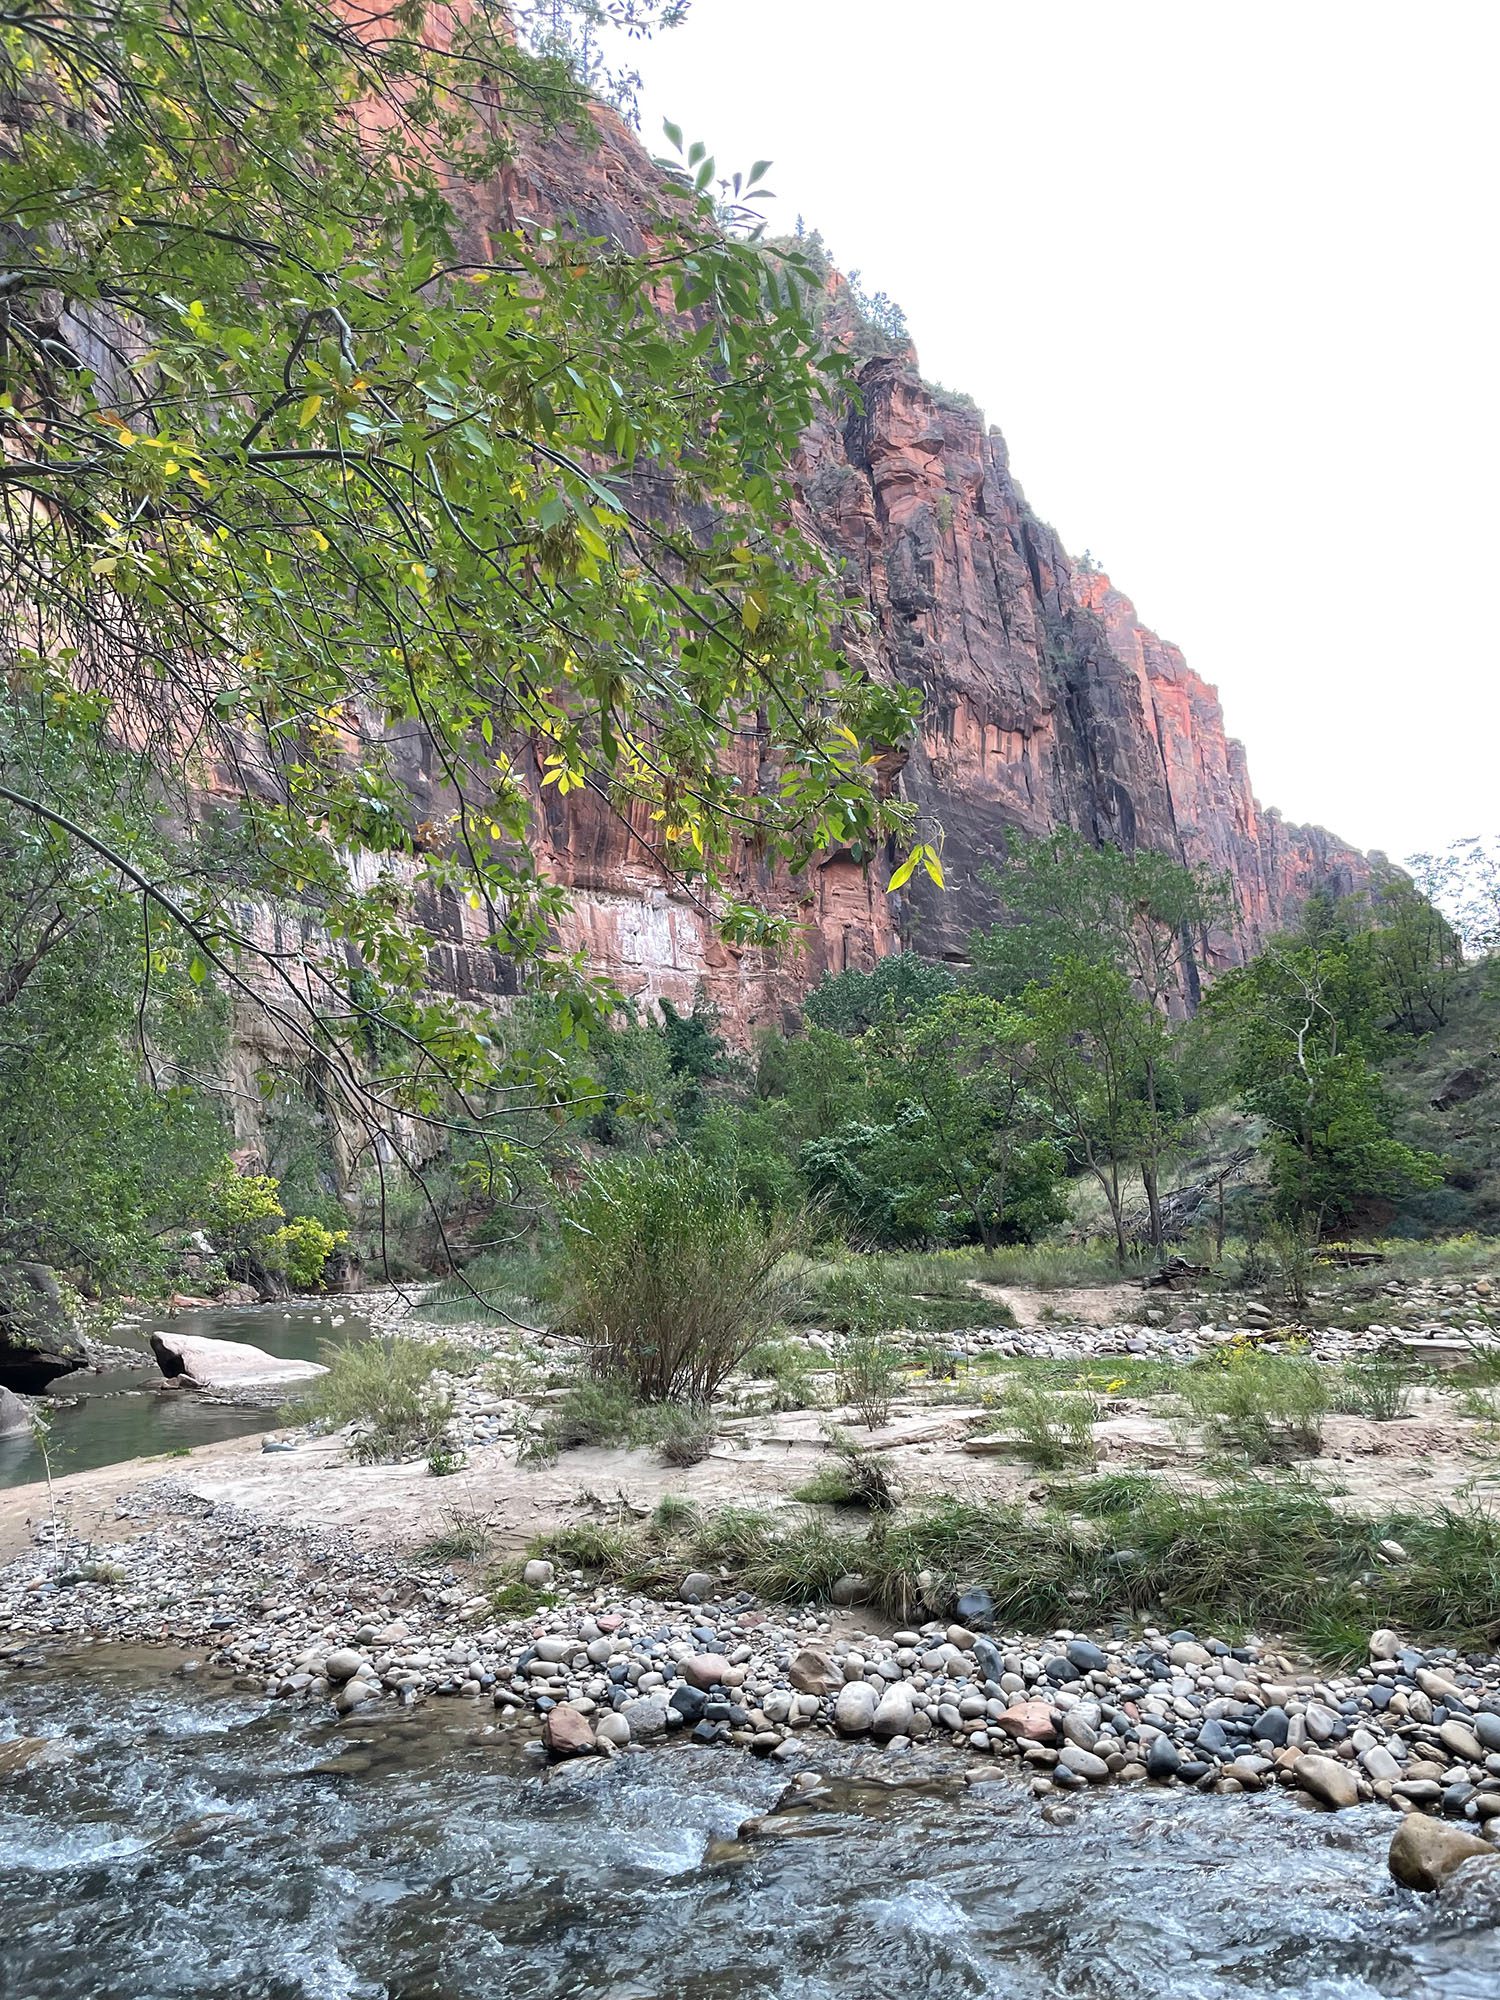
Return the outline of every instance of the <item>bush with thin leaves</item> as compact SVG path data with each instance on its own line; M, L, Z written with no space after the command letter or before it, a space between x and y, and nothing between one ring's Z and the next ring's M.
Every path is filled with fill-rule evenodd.
M1056 1392L1031 1382L1021 1381L1008 1386L998 1398L994 1417L984 1426L984 1434L1004 1435L1011 1441L1015 1454L1042 1469L1056 1469L1067 1465L1092 1461L1096 1455L1092 1427L1097 1412L1093 1396L1087 1393Z
M848 1340L840 1358L837 1380L839 1399L855 1410L870 1430L876 1429L887 1421L897 1388L898 1350L878 1338L863 1336Z
M767 1223L743 1197L732 1172L673 1149L596 1166L565 1205L557 1266L562 1325L586 1343L589 1371L598 1379L625 1383L642 1401L706 1404L787 1307L789 1290L777 1267L798 1238L799 1224L778 1218Z

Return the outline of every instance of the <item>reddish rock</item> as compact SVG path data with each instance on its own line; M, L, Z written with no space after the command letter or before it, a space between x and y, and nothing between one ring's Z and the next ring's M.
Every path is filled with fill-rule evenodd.
M924 386L911 348L859 369L862 410L831 410L808 433L799 462L800 524L828 547L869 605L870 629L846 634L849 655L874 676L921 687L925 702L917 738L882 774L945 832L946 894L918 879L894 898L884 892L886 861L867 871L845 853L826 854L795 880L746 851L736 861L737 893L801 919L802 950L778 958L718 941L697 904L671 889L648 859L649 826L630 824L587 791L537 790L537 847L545 868L573 894L562 937L636 997L690 1008L701 992L734 1040L781 1020L812 983L910 944L929 955L966 957L969 929L996 918L996 900L984 877L1011 828L1034 834L1065 824L1094 839L1155 848L1231 874L1243 919L1237 933L1208 940L1204 969L1238 961L1291 917L1314 887L1344 893L1369 880L1367 859L1317 829L1293 828L1255 802L1242 748L1228 737L1217 696L1172 647L1138 624L1132 604L1099 572L1077 567L1013 480L1005 442L971 403ZM598 146L561 132L527 142L495 182L457 195L471 238L479 245L517 216L565 216L635 252L650 246L661 180L635 138L612 113L600 112ZM491 980L478 916L461 905L443 916L433 962L446 983L465 993ZM831 330L846 324L841 279L829 279ZM742 742L743 778L761 776L756 744Z
M548 1712L544 1719L542 1729L543 1742L551 1756L569 1757L592 1752L595 1747L594 1731L588 1717L569 1704L560 1703Z
M998 1727L1017 1740L1041 1743L1050 1743L1056 1741L1058 1722L1057 1714L1046 1701L1026 1700L1012 1705L998 1719Z
M826 1649L818 1645L810 1644L801 1649L792 1661L788 1675L792 1687L802 1693L821 1695L834 1693L844 1685L843 1672Z
M704 1653L694 1656L684 1662L681 1669L683 1677L691 1686L705 1691L715 1686L724 1685L731 1671L729 1663L722 1655Z
M620 1614L604 1614L598 1616L595 1621L601 1633L607 1635L611 1635L620 1630L625 1623L625 1617Z
M860 367L860 405L830 410L815 421L799 454L797 523L828 549L869 613L841 635L851 660L875 678L921 688L924 706L914 742L887 757L880 772L945 839L946 893L917 876L900 894L888 896L889 854L867 868L842 849L820 856L799 876L743 848L730 869L737 895L799 922L799 948L776 955L723 942L697 898L673 886L651 859L654 828L641 814L581 789L562 797L518 751L535 797L533 847L543 872L570 892L558 937L639 1003L710 1004L731 1041L784 1022L812 984L910 945L933 957L966 958L969 932L1000 914L987 878L1009 832L1071 827L1090 839L1156 849L1231 874L1242 922L1201 947L1205 971L1239 961L1289 920L1314 888L1344 894L1369 881L1369 861L1320 830L1290 826L1255 801L1242 748L1228 736L1217 696L1172 646L1147 630L1107 577L1074 564L1051 529L1032 512L1012 475L1005 441L971 403L924 386L910 347ZM522 138L513 159L486 185L453 190L466 251L488 259L497 233L523 217L554 217L636 254L649 249L664 197L659 173L619 117L600 110L596 145L563 130ZM456 895L422 900L434 985L468 1000L487 1002L507 991L505 962L491 950L484 915ZM452 806L424 763L420 736L405 731L394 753L423 825L445 825ZM738 739L739 776L748 786L766 781L760 746L748 729ZM840 279L829 279L831 328L847 325Z

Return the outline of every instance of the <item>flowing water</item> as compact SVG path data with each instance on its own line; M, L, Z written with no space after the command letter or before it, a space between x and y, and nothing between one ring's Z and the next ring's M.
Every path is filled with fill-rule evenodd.
M159 1662L0 1678L0 1733L67 1735L73 1755L0 1780L0 1991L10 2000L764 2000L1348 2000L1495 2000L1500 1993L1500 1908L1471 1899L1419 1898L1391 1883L1383 1864L1393 1820L1380 1808L1325 1815L1280 1796L1226 1800L1138 1789L1084 1797L1071 1824L1054 1826L1009 1784L955 1790L950 1777L887 1790L870 1773L924 1767L828 1747L829 1789L811 1812L771 1820L778 1837L739 1842L739 1823L773 1805L788 1773L737 1754L681 1746L542 1770L509 1734L478 1735L484 1711L454 1704L344 1724L199 1682L169 1679Z
M263 1431L280 1421L277 1401L261 1404L218 1399L164 1383L147 1341L151 1329L248 1343L285 1359L317 1360L322 1343L366 1337L369 1325L346 1299L335 1296L315 1303L179 1311L156 1320L149 1316L122 1324L109 1336L112 1343L142 1348L142 1367L119 1366L61 1377L52 1386L53 1411L47 1447L55 1476ZM0 1488L30 1483L44 1476L40 1446L29 1436L0 1438ZM301 1385L290 1384L284 1393L292 1401Z

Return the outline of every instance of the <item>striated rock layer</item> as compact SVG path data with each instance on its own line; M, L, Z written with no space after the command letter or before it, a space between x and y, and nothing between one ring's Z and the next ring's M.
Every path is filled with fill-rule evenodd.
M746 857L741 890L803 915L803 949L781 960L723 945L707 912L662 878L642 834L605 816L585 795L538 795L539 846L547 867L574 895L569 942L641 1001L708 999L734 1037L784 1017L816 979L904 947L961 962L971 928L998 915L986 875L1011 828L1035 835L1064 824L1095 840L1153 848L1230 874L1241 914L1235 932L1200 941L1204 969L1238 961L1289 920L1314 888L1346 894L1369 881L1370 861L1320 829L1292 826L1255 801L1242 745L1227 736L1217 695L1169 644L1138 623L1132 604L1100 572L1075 566L1051 529L1033 515L1011 473L1005 442L970 403L927 388L910 354L867 361L860 374L863 409L832 412L806 438L799 473L805 520L869 603L874 631L857 642L866 668L923 690L922 721L897 782L944 845L947 891L920 884L887 896L890 861L867 873L847 856L826 856L797 883ZM494 183L459 195L471 245L484 255L487 227L545 213L638 250L649 241L661 184L645 153L618 120L602 112L597 148L560 136L531 148ZM495 990L496 968L458 910L445 914L438 976L458 992ZM833 279L833 325L843 307Z

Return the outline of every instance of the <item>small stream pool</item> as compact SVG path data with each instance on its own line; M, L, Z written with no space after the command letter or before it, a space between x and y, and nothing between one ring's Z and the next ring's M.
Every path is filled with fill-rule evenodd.
M284 1359L317 1360L323 1344L368 1337L371 1329L352 1299L336 1295L324 1300L140 1315L118 1324L109 1337L112 1346L140 1346L144 1365L83 1372L60 1378L52 1385L55 1407L47 1446L54 1477L93 1469L137 1457L161 1454L276 1428L280 1405L219 1401L194 1391L165 1385L147 1339L152 1329L249 1343ZM41 1449L32 1437L0 1437L0 1488L27 1484L44 1476ZM293 1383L285 1391L290 1402L305 1385Z

